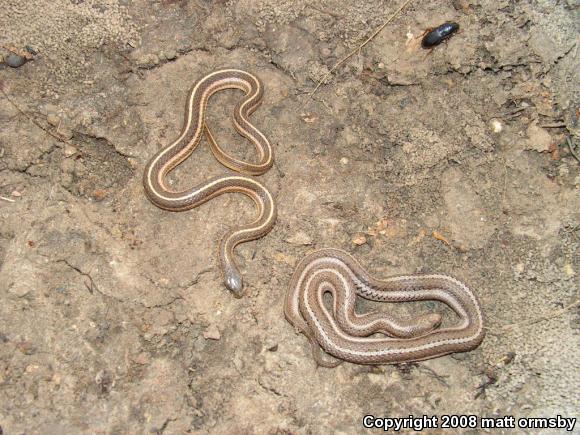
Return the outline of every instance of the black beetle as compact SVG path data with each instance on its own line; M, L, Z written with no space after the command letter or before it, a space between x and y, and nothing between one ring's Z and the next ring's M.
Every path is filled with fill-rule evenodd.
M450 37L459 30L459 24L452 22L446 22L433 29L428 30L422 40L421 45L424 48L431 48L439 44L445 40Z

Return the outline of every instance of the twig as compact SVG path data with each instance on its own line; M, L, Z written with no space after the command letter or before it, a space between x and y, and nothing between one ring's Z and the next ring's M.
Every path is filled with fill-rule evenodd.
M490 372L486 374L487 379L477 387L477 392L474 397L474 400L478 399L481 395L485 394L487 388L497 383L497 377L494 372Z
M4 200L5 201L14 203L16 201L12 199L6 197L0 196L0 200Z
M532 319L524 321L503 326L499 330L509 330L514 328L518 326L522 326L531 325L537 323L557 317L563 314L573 308L580 305L580 299L571 304L559 310L555 311L550 314Z
M421 364L417 366L419 370L422 370L427 372L430 374L437 380L444 385L444 386L449 387L449 383L444 379L449 377L450 376L442 375L438 374L437 372L429 367Z
M310 100L312 97L320 87L335 70L349 59L358 52L380 33L383 29L385 27L413 0L406 0L391 16L368 37L365 41L335 64L316 85L313 91L309 95Z
M573 156L576 160L580 162L580 158L579 157L575 152L575 148L572 144L570 138L571 137L567 137L567 143L570 151Z
M39 128L49 135L61 142L70 145L74 145L69 141L52 132L48 129L42 125L31 116L18 106L8 95L4 90L0 82L0 91L9 103L20 113L24 116L32 123Z
M503 113L499 113L492 116L491 117L490 119L499 118L511 119L515 117L520 116L522 111L526 110L526 108L524 107L520 107Z
M566 127L566 125L563 121L559 123L543 124L539 126L541 127L544 128L561 128Z
M343 16L341 15L325 9L323 9L313 5L307 5L307 7L308 7L324 14L326 14L336 18L342 18Z
M90 273L85 272L78 267L71 264L68 260L64 259L59 259L55 262L59 262L63 263L81 275L88 278L90 283L90 285L85 282L83 282L90 294L93 294L96 289L101 295L102 293L97 286L94 281Z

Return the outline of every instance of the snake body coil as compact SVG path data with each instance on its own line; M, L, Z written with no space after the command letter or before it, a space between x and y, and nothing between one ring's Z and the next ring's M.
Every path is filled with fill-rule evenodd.
M285 303L285 315L298 331L307 336L312 345L315 358L320 365L335 366L336 360L328 361L327 356L360 364L380 364L418 361L451 353L470 350L478 346L484 338L483 316L478 300L469 288L454 278L441 274L394 276L381 281L373 278L346 252L334 249L323 249L313 253L302 260L294 273ZM219 195L232 192L245 194L254 201L258 212L254 222L231 230L222 239L219 249L219 257L224 275L225 285L237 296L241 296L243 285L241 274L233 259L233 251L237 244L264 236L271 230L276 219L276 207L271 194L260 182L247 175L260 175L267 171L273 164L272 148L264 135L246 119L258 106L263 94L263 87L256 77L244 71L230 69L215 72L206 76L191 89L187 99L184 125L178 138L158 152L146 166L143 181L147 196L158 207L174 212L194 208ZM218 145L205 121L206 108L209 99L215 92L227 88L236 88L245 91L245 98L237 104L234 113L234 125L238 132L254 144L259 156L259 163L248 163L230 156ZM185 191L174 191L167 186L166 177L173 169L189 157L199 143L204 132L217 159L225 166L240 173L218 176ZM401 321L383 313L357 314L354 309L357 295L373 301L396 302L435 300L445 303L458 315L460 321L455 326L441 327L441 316L435 313L421 316L409 321ZM324 302L325 293L333 294L332 314Z
M285 304L285 316L290 323L310 340L315 358L318 364L331 367L337 365L336 360L329 361L325 353L338 359L360 364L386 364L425 360L451 353L468 351L478 346L484 338L483 315L477 298L467 286L454 278L442 274L404 275L378 280L372 277L346 252L335 249L322 249L309 255L300 262L292 278ZM434 300L446 303L460 318L458 325L440 328L441 318L439 314L428 314L406 322L398 320L384 313L359 314L355 312L355 304L357 295L369 300L385 302L400 302ZM332 294L333 301L331 313L324 302L325 293Z
M244 175L234 174L215 177L192 188L182 191L175 191L168 187L166 180L168 173L190 156L201 140L204 130L213 153L222 164L235 171L249 175L259 175L264 173L273 165L273 155L271 145L264 135L246 119L257 108L263 95L263 87L258 78L245 71L229 69L214 72L201 79L189 92L185 108L185 118L182 130L178 138L170 144L158 151L145 168L143 182L147 197L160 208L172 211L180 211L194 208L219 195L232 192L245 194L253 200L259 213L252 223L231 230L222 239L219 249L219 257L223 272L226 287L239 297L243 289L242 276L234 261L233 250L237 244L262 237L271 230L276 219L276 207L271 194L266 187L254 178ZM205 121L206 110L209 98L221 89L235 88L245 91L245 98L236 105L233 118L235 128L240 134L253 143L258 153L259 159L258 163L249 163L230 156L218 145Z

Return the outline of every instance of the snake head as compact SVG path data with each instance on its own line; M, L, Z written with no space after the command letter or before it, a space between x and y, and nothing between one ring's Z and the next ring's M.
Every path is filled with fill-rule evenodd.
M242 296L243 288L243 281L240 273L235 270L231 269L226 271L224 283L227 288L233 293L236 298L240 298Z

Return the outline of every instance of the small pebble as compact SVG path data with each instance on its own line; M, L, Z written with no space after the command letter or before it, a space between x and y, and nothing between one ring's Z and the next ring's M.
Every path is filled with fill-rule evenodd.
M50 125L57 126L59 125L61 121L60 117L54 114L48 114L47 117L47 121Z
M137 60L137 64L139 68L148 69L150 69L154 67L159 64L160 60L158 56L154 54L147 54L142 56Z
M10 287L9 286L8 292L12 295L18 298L21 298L29 294L32 290L29 286L23 283L16 283L16 284Z
M348 158L344 157L340 159L340 163L343 165L349 164L347 163L349 162Z
M93 192L92 196L95 201L99 202L103 200L106 196L106 191L102 189L97 189Z
M495 133L499 133L502 131L503 127L501 121L497 119L492 119L490 123L492 130Z
M177 52L174 50L169 50L169 51L165 53L165 58L168 60L174 60L177 56Z
M39 370L39 366L35 364L32 364L25 367L25 372L29 373L33 373Z
M5 63L11 67L13 68L17 68L23 65L28 60L24 57L13 53L8 55L5 59Z
M470 5L468 1L466 0L452 0L452 4L455 9L463 11L465 13L469 13L470 9Z
M57 130L57 134L60 135L58 136L65 140L69 140L73 137L74 133L73 132L70 128L66 127L62 127Z
M11 196L16 197L20 197L22 196L20 192L15 190L11 192Z
M527 130L527 134L528 138L525 145L525 149L529 150L533 150L537 152L546 152L550 151L550 146L553 142L552 138L549 132L545 129L539 126L537 121L533 121L528 127Z
M216 326L212 324L204 331L203 336L206 340L220 340L221 336L220 332Z
M363 234L357 234L352 240L352 241L355 245L360 246L366 243L367 241L367 239L365 235Z
M69 157L77 153L78 151L75 147L70 145L66 144L63 151L65 156Z

